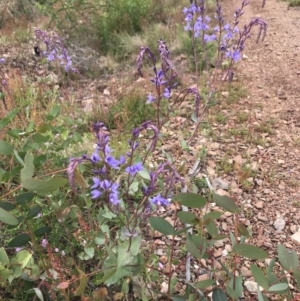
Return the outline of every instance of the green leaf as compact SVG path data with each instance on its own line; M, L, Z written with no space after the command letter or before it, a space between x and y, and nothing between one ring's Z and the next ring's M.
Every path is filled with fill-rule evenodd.
M2 246L0 249L0 262L1 264L7 266L5 267L9 267L10 263L9 259L5 250Z
M227 196L223 196L219 195L214 192L213 193L213 199L216 204L220 207L224 209L229 212L233 213L237 213L239 212L239 208L232 199Z
M137 254L139 253L141 241L141 236L137 236L131 240L131 246L129 240L126 241L118 245L117 250L117 258L118 264L117 262L117 267L123 267L129 264L133 264L135 263L137 258Z
M132 182L129 188L129 194L132 195L136 195L134 194L138 191L139 183L138 181L133 181L135 182Z
M14 150L14 154L18 162L19 162L24 168L25 164L23 160L20 156L18 152Z
M18 204L22 206L26 205L27 204L32 201L35 196L35 193L31 192L26 192L24 193L23 193L17 196L15 200L17 204Z
M206 227L208 232L211 236L213 238L218 235L219 231L214 221L211 221Z
M16 255L16 258L18 261L21 267L21 268L25 268L29 261L32 257L32 255L29 251L25 250L23 250L19 251Z
M21 247L25 246L30 240L30 236L26 233L22 233L24 234L21 234L12 239L8 244L8 247L12 248Z
M222 214L222 212L216 211L212 211L206 214L202 217L204 225L205 224L207 224L211 221L218 219Z
M191 253L192 256L198 259L201 259L203 257L201 252L198 249L193 241L189 240L187 240L186 243L186 247L189 253Z
M80 279L80 284L76 291L74 293L75 296L80 296L84 294L84 291L87 285L88 279L87 275L84 272L77 268L77 269L79 273L81 278Z
M33 153L28 152L25 157L24 160L24 164L25 164L22 170L21 171L21 181L23 181L27 179L31 179L33 177L34 173L34 167L33 162L34 158L32 154Z
M14 148L9 144L2 140L0 140L0 154L3 155L9 156L13 154Z
M46 133L46 132L51 130L51 126L45 123L42 124L37 127L37 132L43 134L41 133Z
M226 288L227 292L230 297L234 299L238 299L242 296L243 292L243 280L241 276L233 276L230 281L228 286ZM234 286L235 283L235 288Z
M85 257L85 260L88 260L93 258L94 256L94 248L92 247L88 247L84 248L84 250L85 254L86 252L87 257Z
M239 223L237 227L238 233L243 236L248 237L250 236L249 233L247 229L243 224Z
M194 224L198 222L199 221L196 215L190 212L180 211L178 213L177 211L177 216L180 220L182 223L187 224Z
M60 112L60 106L56 106L49 112L50 113L46 115L46 120L50 121L54 119L58 116L59 116Z
M41 227L34 231L35 236L40 237L46 235L44 234L49 234L52 230L52 228L47 226L42 226L44 227Z
M261 291L258 285L257 287L258 301L265 301L265 300L264 296L263 296Z
M1 208L7 211L11 211L15 209L16 207L15 205L9 202L0 202L0 208Z
M173 226L167 221L164 218L160 217L150 217L149 222L153 229L165 235L175 235L176 233L176 232Z
M269 284L268 280L261 269L254 264L251 264L251 271L253 276L255 280L258 284L258 285L262 287L266 290L270 289L269 288Z
M280 263L285 271L290 271L295 267L294 262L293 256L284 245L279 244L278 247L278 256Z
M27 218L29 219L37 216L42 210L42 208L38 205L33 206L35 207L30 208L30 209L27 214Z
M245 257L251 259L263 259L267 258L268 254L267 252L253 245L247 244L237 244L233 247L233 251L243 257Z
M40 301L44 301L43 295L40 289L38 288L33 288L33 289L35 292Z
M30 121L30 122L27 127L26 129L26 133L29 133L33 131L31 130L33 130L35 125L34 121Z
M33 135L32 136L32 140L36 143L44 143L49 141L50 137L51 136L45 136L38 133L37 133Z
M278 283L274 285L273 285L268 289L268 293L281 293L288 289L289 287L287 283Z
M19 223L18 219L12 215L7 211L1 208L0 209L0 222L2 222L9 225L18 225Z
M22 131L19 129L14 129L10 130L6 133L8 134L12 137L18 139L19 137L19 133Z
M6 268L2 265L0 263L0 276L1 282L7 280L11 275L11 274L10 270Z
M181 194L174 195L172 198L172 200L177 202L182 205L192 208L197 208L201 209L202 208L207 204L207 200L203 197L197 194L193 193L179 193Z
M216 288L218 289L213 290L212 299L214 301L226 301L228 300L226 295L224 291L222 289Z
M150 180L150 176L149 172L145 169L138 172L138 174L143 178L147 180Z
M26 180L21 182L22 187L29 190L34 191L38 193L50 193L64 186L68 183L68 180L64 178L60 177L54 177L52 178L44 181L36 179L28 179Z
M208 280L204 280L196 283L195 286L196 288L200 289L204 289L215 284L215 280L213 279L206 279Z
M11 122L18 113L20 110L20 108L17 108L9 112L8 113L5 117L0 120L0 130L4 128L5 126Z
M106 282L109 279L116 273L117 269L118 268L113 268L108 272L105 271L105 273L103 277L99 280L96 280L96 284L99 285Z
M300 289L300 269L299 267L295 267L293 270L293 275L295 278L297 282L297 285L299 291Z

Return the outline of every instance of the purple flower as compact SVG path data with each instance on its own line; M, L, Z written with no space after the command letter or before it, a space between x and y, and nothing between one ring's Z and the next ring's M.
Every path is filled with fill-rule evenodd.
M160 86L165 84L168 81L164 80L163 81L164 73L161 69L159 72L157 72L154 78L150 79L151 82L155 83L156 86Z
M5 61L5 58L0 58L0 63L5 63L6 59Z
M97 151L96 151L92 154L91 159L93 163L96 163L100 161L100 157Z
M57 248L55 248L55 252L58 253L59 251L59 249Z
M113 192L112 193L111 192L109 196L109 200L113 205L117 205L120 204L121 201L120 201L118 197L118 193Z
M90 189L98 188L100 185L100 179L99 179L95 177L93 177L94 185L90 187L92 188Z
M163 96L168 99L171 97L171 93L170 95L171 89L168 87L167 86L164 90Z
M163 198L159 193L156 197L152 198L150 198L150 202L155 205L158 206L168 206L170 203L167 199Z
M241 55L239 50L238 49L234 51L228 50L226 53L226 57L230 58L235 62L236 62L241 59Z
M23 249L23 247L16 247L15 250L17 253Z
M128 173L132 176L133 176L138 172L144 169L143 168L142 162L139 162L131 166L129 166L124 170Z
M102 195L101 191L97 190L93 190L91 191L92 199L94 199L100 197Z
M147 104L151 103L155 101L155 97L150 94L147 96L147 101L146 102Z
M47 239L43 239L41 243L42 247L45 248L47 248L45 247L49 244L48 243Z
M216 40L217 38L215 34L210 35L204 34L204 42L206 43L211 42Z
M111 167L115 169L119 169L119 165L122 163L120 161L111 156L107 156L105 159L105 162Z

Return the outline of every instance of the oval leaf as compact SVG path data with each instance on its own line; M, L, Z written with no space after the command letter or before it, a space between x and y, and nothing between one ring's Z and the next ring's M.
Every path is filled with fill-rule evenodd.
M276 284L271 286L268 291L270 293L280 293L284 291L289 288L288 284L286 283L278 283Z
M238 233L243 236L248 237L250 236L249 233L247 229L243 224L239 223L237 227Z
M206 205L207 201L205 198L197 194L193 193L179 193L181 194L174 195L172 198L172 200L177 202L182 205L192 208L197 208L201 209L202 208Z
M40 301L44 301L43 295L40 289L38 288L33 288L36 294Z
M216 289L213 291L212 298L213 301L226 301L228 300L226 295L225 292L218 288L219 289Z
M263 259L267 258L268 254L267 252L253 245L247 244L237 244L233 247L233 251L243 257L249 258L252 259Z
M21 181L23 181L27 179L31 179L33 177L34 173L34 167L33 162L34 158L32 154L28 152L25 157L24 160L24 164L25 164L21 171Z
M22 247L26 245L30 240L30 236L26 233L22 233L24 234L21 234L14 238L8 243L8 247Z
M5 155L11 155L13 154L13 150L14 150L12 146L4 141L2 140L0 140L0 154Z
M279 246L278 244L278 256L280 263L282 266L284 270L288 271L292 270L295 266L294 267L293 255L289 253L289 252L285 246L280 244Z
M213 192L213 199L216 204L220 207L221 207L227 211L231 212L232 213L238 213L239 211L239 207L235 204L233 200L227 196L222 196L217 194Z
M34 231L35 236L40 237L45 235L46 234L50 233L52 230L52 228L47 226L43 226L45 227L42 227Z
M174 227L167 221L164 218L160 217L151 217L149 220L150 224L153 228L155 230L165 235L175 235L176 232L175 231Z
M41 213L42 208L39 206L37 205L31 208L30 209L27 214L27 218L29 219L35 217L40 213Z
M195 287L199 289L203 289L208 287L214 284L215 284L215 280L213 279L207 279L202 281L201 281L195 284Z
M195 214L194 214L190 212L181 211L177 213L177 217L181 220L180 221L186 224L188 224L197 223L198 221L198 220Z
M28 179L24 181L21 182L22 187L32 191L36 191L36 192L45 194L46 193L50 193L64 186L68 183L68 180L64 178L60 177L54 177L50 179L45 181L44 181L36 179Z
M1 208L7 211L11 211L15 209L16 207L15 205L9 202L0 202L0 208Z
M17 196L15 200L19 205L23 206L27 204L28 202L32 201L35 196L35 193L31 192L27 192L23 193Z
M19 222L17 218L12 215L7 211L1 208L0 209L0 222L2 222L6 224L14 226L19 224Z
M255 280L258 284L258 285L262 287L266 290L270 289L269 288L269 283L262 270L254 264L251 264L251 271L253 276Z

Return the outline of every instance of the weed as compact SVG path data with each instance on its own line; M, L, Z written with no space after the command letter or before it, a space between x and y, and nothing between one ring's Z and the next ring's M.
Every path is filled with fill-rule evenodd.
M239 123L243 123L248 120L249 116L249 113L244 111L245 112L239 112L236 117L237 122Z
M215 117L216 121L221 124L226 124L228 119L228 116L221 111L219 112L215 115Z

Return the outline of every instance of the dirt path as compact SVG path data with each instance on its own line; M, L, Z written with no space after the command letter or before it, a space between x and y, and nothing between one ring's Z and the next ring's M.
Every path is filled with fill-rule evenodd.
M255 108L252 122L257 125L264 121L273 120L271 126L274 131L274 135L266 136L267 146L258 148L251 158L258 162L263 182L258 182L257 188L250 192L255 215L253 219L259 224L258 229L264 228L263 240L266 247L275 247L278 242L284 243L289 247L298 248L294 239L290 239L292 234L299 230L300 220L300 166L300 110L299 106L300 96L300 8L289 9L287 3L274 0L267 0L264 8L261 7L262 0L251 0L245 11L244 19L248 20L252 17L259 17L266 21L268 25L267 35L263 43L255 44L255 36L247 46L244 53L246 57L239 65L239 72L242 76L247 89L248 98L244 104ZM286 223L284 230L274 230L273 222L281 216ZM241 5L241 0L231 0L227 4L231 11ZM261 214L265 219L259 218L257 214ZM256 108L261 103L261 109ZM262 204L257 205L260 200Z

